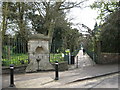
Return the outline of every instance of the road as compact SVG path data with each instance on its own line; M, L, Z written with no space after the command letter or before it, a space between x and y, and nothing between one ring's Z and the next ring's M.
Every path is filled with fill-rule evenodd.
M92 90L94 88L120 88L118 84L120 83L118 83L119 79L118 81L119 77L118 79L119 74L118 73L116 74L110 75L101 77L88 80L75 82L71 83L61 86L54 87L57 88L89 88L89 90Z

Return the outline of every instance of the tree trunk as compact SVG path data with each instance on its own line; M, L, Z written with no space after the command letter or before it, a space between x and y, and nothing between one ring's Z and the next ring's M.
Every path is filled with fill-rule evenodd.
M25 39L27 38L26 35L25 31L26 27L25 29L24 15L24 3L22 2L23 3L18 2L18 11L19 9L18 16L19 14L17 21L20 31L20 35Z
M51 23L48 29L49 30L48 33L48 37L50 38L49 43L50 45L49 50L51 50L52 41L54 32L54 24Z
M2 37L4 40L4 36L6 32L7 26L7 21L8 9L8 2L5 3L5 8L3 10L3 15L2 28Z

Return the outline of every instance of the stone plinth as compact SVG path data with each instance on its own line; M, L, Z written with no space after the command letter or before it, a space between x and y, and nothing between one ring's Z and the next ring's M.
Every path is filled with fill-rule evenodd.
M53 68L54 67L50 64L49 59L49 37L45 36L42 34L33 34L35 35L31 35L29 38L28 45L28 51L30 63L28 65L26 69L26 72L33 72L41 70L52 70Z

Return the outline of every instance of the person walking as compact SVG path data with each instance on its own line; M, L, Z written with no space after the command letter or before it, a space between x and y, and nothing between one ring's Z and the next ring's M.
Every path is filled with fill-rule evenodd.
M85 55L85 49L83 47L83 55Z

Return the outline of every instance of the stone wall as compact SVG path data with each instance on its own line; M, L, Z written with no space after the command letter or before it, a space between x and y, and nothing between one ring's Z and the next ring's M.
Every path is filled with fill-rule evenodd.
M20 66L15 66L14 71L14 73L26 73L25 70L27 66L28 65L24 65ZM62 62L60 63L59 64L59 71L63 71L68 70L68 66L67 62ZM9 74L10 72L10 70L8 66L6 67L2 67L2 74ZM55 65L56 64L52 63L53 67L55 67Z
M59 71L63 71L68 70L68 62L60 62L59 65ZM55 63L52 63L52 64L55 69Z
M23 65L19 66L15 66L14 69L14 73L25 73L25 68L26 70L27 65ZM7 65L7 67L2 67L2 74L9 74L10 73L10 69Z
M101 53L100 61L97 63L102 64L109 64L118 63L118 61L120 58L120 54L116 53Z

